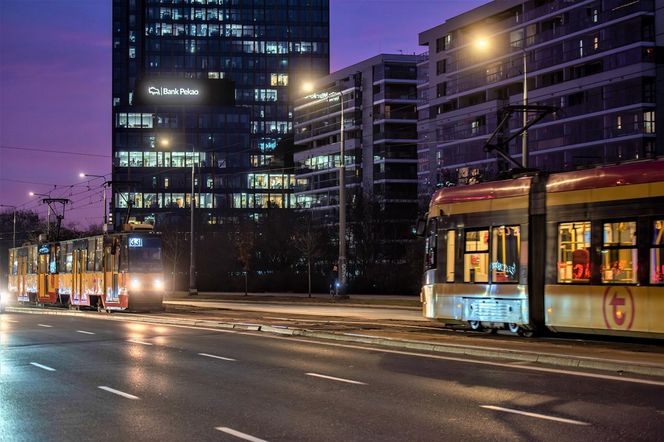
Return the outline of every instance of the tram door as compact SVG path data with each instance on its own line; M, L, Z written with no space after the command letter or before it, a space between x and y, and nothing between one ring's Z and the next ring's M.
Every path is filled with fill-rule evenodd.
M27 270L27 254L22 256L18 256L18 271L17 280L19 300L27 300L26 274Z
M119 302L118 272L119 266L119 257L120 249L116 244L111 247L106 247L105 253L106 257L105 264L106 262L105 275L106 290L105 293L106 297L105 300L109 303L115 303Z
M38 258L38 275L37 279L38 283L38 296L41 298L46 297L48 292L48 283L47 279L48 269L48 254L40 254Z
M73 250L72 281L72 294L73 304L79 305L84 301L83 292L83 276L85 269L87 250Z

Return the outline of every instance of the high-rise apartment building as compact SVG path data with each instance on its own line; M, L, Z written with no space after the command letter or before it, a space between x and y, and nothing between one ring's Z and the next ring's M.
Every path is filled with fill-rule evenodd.
M662 31L657 28L664 18L664 2L657 0L497 0L455 17L436 27L420 33L420 44L428 46L429 59L420 66L422 81L420 85L418 170L420 199L425 200L436 186L447 181L465 181L491 178L496 172L496 154L484 152L483 145L498 124L500 110L507 106L524 104L524 77L526 81L527 105L556 106L557 110L527 131L527 166L543 170L556 171L591 165L642 159L664 154L663 144L655 144L657 126L662 127L662 112L656 110L656 99L664 89L661 61L656 58L656 47L662 45ZM521 161L522 139L516 137L509 145L509 154ZM515 113L509 121L507 136L523 125L523 115Z
M383 243L412 239L411 226L417 215L417 111L417 56L381 54L317 79L307 94L295 102L295 143L298 149L293 158L299 167L297 172L296 207L309 210L322 222L333 224L338 223L340 146L342 111L344 120L345 180L348 219L351 224L368 222L365 212L370 205L376 225L374 240Z
M273 152L282 136L292 130L291 87L306 79L329 73L329 0L113 0L113 201L114 223L122 223L127 205L132 204L130 221L153 222L163 213L176 214L191 203L191 165L195 166L196 205L209 223L223 222L225 217L257 212L265 208L294 206L292 195L293 176L291 171L269 170Z

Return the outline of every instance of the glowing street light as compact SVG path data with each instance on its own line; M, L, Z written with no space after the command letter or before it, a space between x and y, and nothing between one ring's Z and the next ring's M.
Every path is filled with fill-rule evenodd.
M197 295L198 293L196 285L196 278L195 274L196 270L195 263L194 236L194 217L195 195L195 145L191 143L192 151L191 186L190 209L190 274L189 295ZM159 144L163 147L168 147L171 141L167 138L160 138ZM185 145L189 147L189 144Z
M524 108L523 113L523 126L525 127L528 122L528 112L524 109L528 104L527 66L527 55L525 47L525 39L524 39L521 46L523 61L523 104ZM522 134L522 159L521 163L524 168L528 168L527 131L524 130ZM489 40L483 37L479 37L473 42L473 46L478 50L485 51L489 49L491 45Z
M103 219L104 223L104 229L105 229L108 222L107 205L107 199L106 190L108 183L106 180L103 184L104 188L103 195L104 215ZM92 177L93 178L100 178L105 179L105 176L92 174L89 174L82 172L78 174L80 178Z
M339 191L339 234L338 271L338 285L340 294L346 295L346 263L347 259L346 254L346 196L345 173L345 143L344 98L344 90L329 93L324 97L328 100L339 97L340 105L340 164L338 169ZM306 93L310 93L314 92L314 84L310 82L305 82L302 86L302 90Z

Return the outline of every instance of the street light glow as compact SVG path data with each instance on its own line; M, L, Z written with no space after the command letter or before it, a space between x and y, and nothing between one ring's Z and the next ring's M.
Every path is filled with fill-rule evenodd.
M160 145L163 147L168 147L170 143L170 142L168 138L161 138L160 141Z
M305 82L304 84L303 82L302 90L306 93L310 93L314 91L314 86L312 82Z
M484 50L488 48L489 46L489 41L485 38L479 38L475 41L475 45L477 49Z
M86 174L82 172L80 174L79 172L79 177L81 178L85 178L86 176Z

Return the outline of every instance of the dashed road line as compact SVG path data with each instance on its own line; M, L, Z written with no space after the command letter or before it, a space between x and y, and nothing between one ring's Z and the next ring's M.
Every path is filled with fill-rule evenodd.
M52 325L44 324L40 324L42 323L39 324L37 325L41 327L52 328Z
M481 405L481 408L521 415L536 418L564 423L575 425L586 426L590 425L589 423L575 420L535 413L512 409L501 407L489 405Z
M304 373L309 376L315 377L347 383L361 385L367 385L366 383L358 381L347 379L330 376L314 373Z
M148 346L152 346L153 344L148 342L137 340L131 339L126 341L129 342L144 345Z
M238 438L252 442L267 442L266 440L258 438L254 436L238 431L228 427L215 427L216 430L229 434Z
M198 355L206 357L218 359L228 361L236 361L236 359L225 357L215 355L204 353L198 353Z
M128 399L136 400L140 399L137 396L111 388L107 386L98 386L99 389L124 397Z
M77 330L76 332L78 333L91 335L95 335L95 333L93 332L91 332L83 330Z
M29 362L31 363L29 364L47 371L56 371L56 369L51 367L34 362Z

